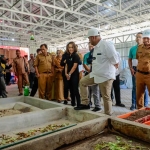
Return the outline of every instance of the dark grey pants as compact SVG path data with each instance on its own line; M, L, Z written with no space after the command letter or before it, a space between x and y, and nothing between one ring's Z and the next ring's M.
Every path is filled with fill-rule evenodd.
M4 98L8 97L7 96L6 91L6 87L4 77L2 77L4 76L0 77L0 96L2 96Z
M88 87L89 91L89 98L90 102L93 94L94 103L95 107L100 108L101 108L100 99L100 94L99 85L97 84L93 85Z

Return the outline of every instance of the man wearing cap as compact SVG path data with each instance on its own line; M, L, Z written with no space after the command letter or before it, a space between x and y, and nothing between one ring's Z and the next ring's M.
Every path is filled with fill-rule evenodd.
M139 45L138 48L137 52L136 57L138 61L136 77L136 92L137 104L137 108L140 109L143 107L144 107L144 95L145 87L146 85L150 94L150 29L146 29L148 30L144 30L143 35L143 45Z
M82 103L79 107L75 107L75 110L90 109L88 97L88 89L87 91L88 86L96 84L99 84L104 103L104 113L108 115L111 115L112 113L112 108L111 91L112 83L115 78L116 69L118 66L119 61L118 56L113 43L111 42L105 41L101 39L100 34L98 30L94 28L93 28L88 31L88 36L90 43L94 46L95 46L93 54L92 68L92 72L87 75L80 80L80 84L81 102Z
M137 50L139 45L142 45L143 43L142 33L140 32L136 34L136 39L137 45L133 46L130 50L129 53L129 57L128 62L130 70L132 77L132 103L130 109L131 110L135 110L136 108L136 80L135 76L137 75L135 75L137 68L138 60L137 62L136 56ZM148 105L148 91L146 87L144 98L144 106L147 107Z

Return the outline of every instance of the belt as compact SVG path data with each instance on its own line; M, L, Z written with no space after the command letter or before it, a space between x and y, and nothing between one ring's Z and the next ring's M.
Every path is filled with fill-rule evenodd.
M53 72L51 72L44 72L42 73L49 74Z
M53 72L43 72L41 73L45 73L48 74Z
M150 72L144 72L142 71L138 70L136 71L142 74L146 75L150 74Z

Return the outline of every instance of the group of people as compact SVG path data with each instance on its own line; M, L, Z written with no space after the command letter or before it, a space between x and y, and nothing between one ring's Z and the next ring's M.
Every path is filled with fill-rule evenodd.
M141 32L137 33L136 38L137 45L132 47L130 50L129 54L129 58L128 60L129 66L132 76L132 81L133 85L132 92L132 104L130 108L132 110L137 109L135 108L139 109L143 107L148 107L148 103L149 97L148 93L150 93L150 55L150 29L148 29L143 31L143 33Z
M23 93L22 85L26 85L30 86L31 90L30 96L34 96L38 88L39 98L44 99L51 100L55 99L59 102L64 102L64 104L67 104L71 97L71 104L74 108L76 110L90 109L91 105L91 99L93 95L95 109L94 107L93 111L101 111L101 105L100 101L101 97L103 98L104 108L104 113L108 115L112 115L112 101L114 97L113 93L115 94L116 106L125 107L125 105L121 103L120 86L120 81L119 76L120 72L119 65L120 67L121 58L118 52L116 51L113 43L109 41L102 40L100 34L98 30L93 28L88 31L89 45L89 52L85 54L83 60L81 55L78 51L77 45L73 42L69 42L66 47L66 51L58 50L56 54L48 52L48 48L46 44L42 44L38 50L37 48L37 56L35 57L31 53L29 62L25 57L22 57L20 51L16 50L17 57L13 60L13 67L15 74L18 78L18 82L19 96L24 94ZM150 85L149 81L150 77L150 66L149 62L150 54L150 30L147 30L142 33L138 33L136 36L137 45L131 48L129 56L129 67L131 71L133 81L132 98L132 104L130 109L133 110L137 108L139 109L145 106L146 108L148 105L148 90L150 93ZM80 71L79 67L82 63L84 68L84 76L82 76L83 71ZM145 92L145 103L144 100L144 90ZM5 61L2 58L1 61Z

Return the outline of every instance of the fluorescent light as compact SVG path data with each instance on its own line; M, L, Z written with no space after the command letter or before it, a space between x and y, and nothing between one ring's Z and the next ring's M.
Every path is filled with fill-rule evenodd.
M14 41L14 38L11 40Z

